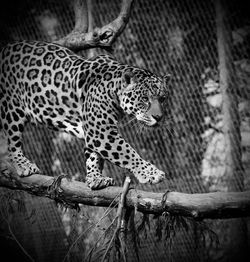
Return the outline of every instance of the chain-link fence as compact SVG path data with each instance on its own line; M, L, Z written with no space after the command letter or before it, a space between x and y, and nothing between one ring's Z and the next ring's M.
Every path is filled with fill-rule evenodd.
M249 9L242 1L230 1L226 5L228 10L227 23L230 27L232 64L230 70L235 84L231 93L238 102L238 119L236 119L241 137L240 156L243 165L239 176L229 182L227 174L227 145L223 125L225 121L223 106L223 93L219 83L221 66L218 53L218 12L216 16L216 1L160 0L136 0L133 9L129 23L114 47L114 56L121 62L148 69L158 75L171 74L172 97L171 116L172 121L160 128L140 135L128 123L126 118L120 125L121 132L124 136L143 158L153 163L160 169L168 172L170 179L156 186L136 185L137 188L150 191L163 191L167 189L191 193L233 189L241 190L244 183L244 189L249 189L250 185L250 63L249 56L250 24ZM218 248L212 241L206 241L201 245L201 234L195 225L187 230L179 230L172 241L171 248L156 240L153 229L146 239L141 239L140 261L231 261L230 256L233 249L243 250L250 246L248 239L250 235L247 229L249 221L240 219L231 219L224 221L206 221L217 234L220 242ZM0 40L2 44L12 40L27 39L52 41L65 35L72 30L74 23L74 15L71 1L47 0L34 1L24 0L17 2L8 2L1 10ZM72 211L60 212L53 208L48 208L48 202L40 200L39 209L46 210L47 218L38 225L41 231L33 230L34 242L27 244L26 248L31 251L33 246L44 246L43 250L37 249L31 253L40 261L61 261L66 252L56 258L51 256L51 252L46 253L47 248L41 235L46 233L52 240L57 234L64 246L54 243L54 252L60 253L62 248L66 249L81 235L70 255L70 261L82 261L98 237L98 232L83 234L88 226L86 216L97 221L103 212L103 208L83 207L79 214ZM83 149L85 144L71 136L46 130L41 127L28 126L24 135L25 152L42 170L45 174L53 176L65 173L76 179L83 180L85 176L85 167ZM119 13L121 0L104 1L96 0L87 2L91 5L93 26L101 26L114 19ZM124 171L106 162L104 172L115 178L117 185L122 185ZM58 231L58 227L51 224L48 228L46 220L54 219L55 216L63 219L64 226L63 233ZM136 261L135 253L130 255L129 260ZM28 230L21 233L23 240ZM40 253L47 254L41 257Z

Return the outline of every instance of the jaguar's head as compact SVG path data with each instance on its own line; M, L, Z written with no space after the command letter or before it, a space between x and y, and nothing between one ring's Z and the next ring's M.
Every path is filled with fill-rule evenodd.
M121 86L121 91L119 95L120 105L124 112L135 117L139 122L146 126L150 127L157 126L161 122L164 117L169 98L169 88L168 84L170 76L168 75L160 78L148 72L144 74L140 72L138 73L129 71L124 73Z

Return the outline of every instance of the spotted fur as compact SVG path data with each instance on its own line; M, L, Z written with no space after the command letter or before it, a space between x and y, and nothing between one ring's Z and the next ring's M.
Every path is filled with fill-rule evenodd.
M122 117L124 113L132 114L142 123L147 126L156 126L163 116L162 101L167 95L167 89L162 79L147 71L119 63L109 56L100 55L93 59L84 59L65 48L52 43L23 41L18 43L10 44L3 48L0 54L0 96L1 124L8 139L9 156L20 176L28 176L41 171L25 157L22 150L22 133L27 122L42 124L54 130L63 131L84 140L86 147L85 152L87 160L87 173L86 182L91 189L98 189L114 184L114 179L102 176L103 163L104 159L131 171L141 183L156 183L162 180L166 174L141 158L138 154L121 136L118 132L117 123Z

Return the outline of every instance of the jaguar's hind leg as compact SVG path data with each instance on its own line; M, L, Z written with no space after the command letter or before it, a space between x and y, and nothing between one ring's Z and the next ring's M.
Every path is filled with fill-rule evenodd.
M114 181L112 178L103 176L102 173L104 161L97 152L93 152L88 156L87 157L86 165L87 171L86 182L91 189L99 189L114 185Z
M19 176L29 176L36 173L41 173L38 167L24 156L22 149L22 133L24 128L25 118L24 116L16 121L15 120L19 116L22 115L21 111L20 111L18 116L16 112L11 111L13 112L8 112L5 119L2 119L4 130L4 132L8 140L8 145L9 157Z

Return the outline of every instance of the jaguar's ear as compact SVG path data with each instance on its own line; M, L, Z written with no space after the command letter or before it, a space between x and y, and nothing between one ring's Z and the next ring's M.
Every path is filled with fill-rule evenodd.
M163 76L163 79L164 87L168 87L166 86L168 85L171 78L171 75L169 74L167 74Z
M134 73L135 72L129 71L125 71L122 76L122 83L123 89L128 87L129 86L133 85L137 83L137 78Z
M167 74L163 76L163 90L165 90L165 92L170 93L171 90L172 92L171 88L172 89L170 85L169 84L171 77L171 75L169 74Z

